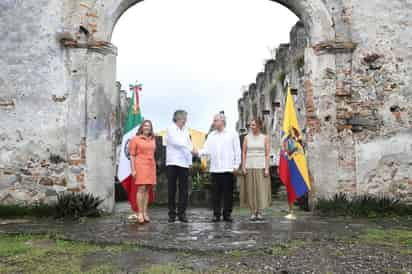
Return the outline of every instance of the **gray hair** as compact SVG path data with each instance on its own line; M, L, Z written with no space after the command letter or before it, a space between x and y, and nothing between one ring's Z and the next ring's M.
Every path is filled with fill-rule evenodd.
M216 118L223 121L223 122L226 127L226 117L224 113L223 112L219 112L221 113L218 113L214 115L214 119L216 119Z
M176 110L173 115L173 122L175 122L175 123L179 120L188 118L187 117L187 112L184 110Z

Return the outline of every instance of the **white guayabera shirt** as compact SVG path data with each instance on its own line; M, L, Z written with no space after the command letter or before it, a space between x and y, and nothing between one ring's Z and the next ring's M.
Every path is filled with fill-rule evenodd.
M199 154L209 156L210 160L210 172L215 173L233 172L234 169L238 169L240 165L241 161L241 154L240 141L238 136L234 133L228 132L226 129L221 132L214 130L209 134L202 150L199 151Z
M192 155L191 151L193 150L193 146L190 137L189 131L185 127L181 129L175 124L173 124L167 129L166 140L166 166L177 166L187 168L192 165Z

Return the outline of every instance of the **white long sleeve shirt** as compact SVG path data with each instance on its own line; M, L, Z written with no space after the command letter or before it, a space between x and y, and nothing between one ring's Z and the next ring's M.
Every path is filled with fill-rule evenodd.
M193 150L193 146L190 137L189 131L185 128L180 129L176 124L172 124L167 130L166 139L166 166L177 166L187 168L192 165L192 155L191 151Z
M241 161L241 154L240 141L238 136L234 133L228 132L226 129L221 132L214 130L208 136L204 146L199 152L200 155L205 155L209 156L210 160L210 172L214 173L218 173L233 172L234 170L239 168Z

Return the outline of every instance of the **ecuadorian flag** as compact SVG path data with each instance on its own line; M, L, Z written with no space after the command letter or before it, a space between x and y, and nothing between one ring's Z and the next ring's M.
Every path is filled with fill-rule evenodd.
M281 140L282 144L279 167L279 172L280 178L287 190L289 203L293 203L297 199L301 197L306 193L311 191L311 187L309 179L309 175L306 160L302 143L302 137L298 122L293 100L290 88L288 88L286 103Z

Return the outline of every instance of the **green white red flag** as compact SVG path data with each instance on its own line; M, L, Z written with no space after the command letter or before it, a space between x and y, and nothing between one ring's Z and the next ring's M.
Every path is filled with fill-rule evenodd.
M135 184L131 175L131 164L128 146L130 140L135 136L142 121L141 109L139 99L139 94L142 88L141 84L136 83L136 85L130 85L130 89L132 92L132 97L130 103L128 107L128 112L127 117L124 128L124 132L122 140L119 163L118 172L117 176L120 182L127 193L129 202L133 210L136 212L138 211L136 201L137 187Z

